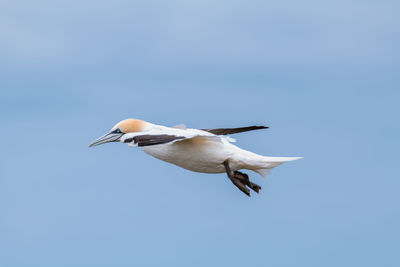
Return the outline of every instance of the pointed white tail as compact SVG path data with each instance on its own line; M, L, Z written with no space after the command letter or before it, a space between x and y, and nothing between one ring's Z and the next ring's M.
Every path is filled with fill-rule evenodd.
M283 163L300 159L304 158L302 157L262 157L262 161L258 164L257 164L259 168L253 169L255 172L259 173L262 177L266 178L267 174L269 174L270 170L275 167Z

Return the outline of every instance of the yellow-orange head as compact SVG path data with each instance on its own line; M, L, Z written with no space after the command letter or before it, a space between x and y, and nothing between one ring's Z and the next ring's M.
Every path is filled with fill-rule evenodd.
M106 143L120 141L122 136L128 133L141 132L142 132L149 128L153 124L143 121L144 120L132 119L126 119L117 123L110 131L110 132L101 137L97 139L88 146L90 147L95 146Z

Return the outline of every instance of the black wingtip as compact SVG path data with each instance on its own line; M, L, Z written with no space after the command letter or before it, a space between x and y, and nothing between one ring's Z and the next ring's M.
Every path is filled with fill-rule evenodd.
M250 130L254 130L267 129L270 127L266 126L251 126L249 127L243 127L245 128L249 128Z
M227 128L209 129L203 129L201 130L206 131L212 133L216 135L228 135L232 134L245 132L255 130L266 129L270 127L264 126L246 126L248 127L232 128Z

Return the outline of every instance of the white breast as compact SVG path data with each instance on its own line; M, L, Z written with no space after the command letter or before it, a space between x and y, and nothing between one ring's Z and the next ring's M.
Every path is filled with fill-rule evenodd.
M179 166L186 169L197 172L212 173L220 173L225 172L223 162L231 156L233 152L232 146L230 143L213 138L201 137L196 137L194 138L185 140L170 144L166 144L143 147L143 150L147 153L159 159Z

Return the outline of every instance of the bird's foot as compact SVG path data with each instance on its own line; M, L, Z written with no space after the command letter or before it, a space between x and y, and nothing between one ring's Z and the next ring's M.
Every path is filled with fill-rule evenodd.
M242 184L246 185L251 189L257 193L259 193L259 190L261 190L261 186L258 185L250 181L248 175L244 173L238 171L234 171L234 177L239 180Z
M249 181L248 175L237 171L232 172L230 168L228 160L223 163L227 174L229 178L235 186L248 196L250 197L250 190L246 187L248 186L253 190L258 193L261 188L261 187Z
M247 185L243 184L241 180L237 178L233 177L234 178L231 178L232 183L239 189L248 196L250 197L250 190L245 186Z

